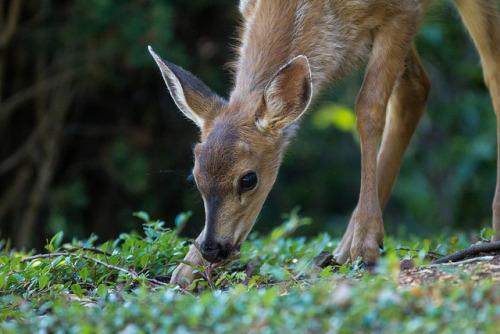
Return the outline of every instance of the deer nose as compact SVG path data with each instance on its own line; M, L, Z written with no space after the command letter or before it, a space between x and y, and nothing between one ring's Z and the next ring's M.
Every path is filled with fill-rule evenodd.
M217 263L222 261L228 257L230 253L229 249L230 247L225 246L213 241L204 241L201 245L201 250L203 258L208 262Z

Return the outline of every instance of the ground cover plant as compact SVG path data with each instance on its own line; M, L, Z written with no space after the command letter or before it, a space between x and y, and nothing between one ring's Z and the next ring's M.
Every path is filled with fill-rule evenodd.
M243 244L240 257L222 267L212 266L195 268L204 276L185 290L167 283L171 273L187 252L191 241L178 236L191 214L186 213L178 215L175 229L165 228L163 221L151 220L145 212L135 214L142 223L143 231L120 235L116 240L99 243L97 237L64 243L62 233L46 241L45 254L19 253L10 249L6 242L1 242L0 271L0 332L10 333L51 332L87 333L194 332L316 333L323 332L430 332L474 332L495 333L500 325L500 257L497 250L476 254L476 259L462 261L455 264L431 264L432 261L470 246L471 242L489 246L492 231L485 229L472 238L465 235L443 236L420 240L411 236L404 242L391 238L386 239L382 259L374 270L366 270L358 263L336 264L330 255L338 241L326 233L307 239L293 233L302 226L311 223L310 219L300 217L296 209L284 217L284 222L267 235L259 236L256 232Z

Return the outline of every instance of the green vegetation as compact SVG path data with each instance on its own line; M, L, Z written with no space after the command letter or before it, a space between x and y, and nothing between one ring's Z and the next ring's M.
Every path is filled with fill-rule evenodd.
M117 239L97 246L95 235L87 240L61 244L62 234L56 234L46 245L47 254L43 256L17 253L3 248L0 258L0 331L6 333L57 332L79 333L144 332L166 332L189 333L193 332L264 333L286 332L301 333L338 332L342 333L359 332L443 333L472 332L494 333L500 324L500 288L493 276L477 282L472 279L473 273L468 274L460 270L460 285L438 280L427 285L403 284L400 279L400 260L409 258L418 265L427 263L426 255L438 253L445 254L467 246L466 237L438 238L405 245L391 238L387 239L383 258L375 273L366 273L357 263L340 266L326 263L317 257L322 252L331 252L338 242L325 233L309 240L291 235L297 228L310 223L310 219L300 217L295 210L285 217L285 222L266 236L253 235L243 244L240 258L225 267L216 268L210 276L207 268L198 268L207 278L197 280L198 286L183 291L166 283L169 275L188 250L189 242L177 236L190 214L180 214L176 221L177 229L166 229L163 222L150 220L146 213L135 214L143 221L144 236L135 233L123 234ZM491 237L491 231L484 230L480 236L485 239Z

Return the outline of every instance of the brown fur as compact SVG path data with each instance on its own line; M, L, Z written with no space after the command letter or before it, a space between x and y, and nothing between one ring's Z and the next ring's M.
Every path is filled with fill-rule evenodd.
M413 41L422 14L430 0L242 0L239 7L243 20L237 59L233 64L235 83L228 102L219 98L191 74L163 60L151 51L160 68L172 96L183 113L201 128L201 140L195 149L195 165L193 173L205 203L206 225L198 239L205 257L219 259L238 249L250 230L276 178L283 154L304 112L325 85L340 78L364 60L368 60L365 78L356 103L357 126L361 142L362 166L360 198L346 232L335 253L341 262L361 256L366 264L377 261L384 234L382 215L398 173L404 152L423 113L430 86L429 80L419 60ZM486 83L491 93L495 112L500 119L500 27L495 0L454 0L479 50ZM181 264L173 274L172 282L185 286L194 276L189 266ZM493 211L493 227L500 231L500 186L497 182ZM242 176L255 172L259 179L254 189L242 190ZM196 264L205 262L193 246L185 259Z

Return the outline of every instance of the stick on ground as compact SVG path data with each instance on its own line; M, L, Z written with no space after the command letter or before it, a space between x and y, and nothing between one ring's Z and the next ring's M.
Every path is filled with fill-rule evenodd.
M483 252L500 252L500 241L495 241L497 242L492 242L478 245L474 245L452 254L439 259L434 260L432 263L435 264L440 264L450 262L454 262L462 260L468 257L471 257Z

